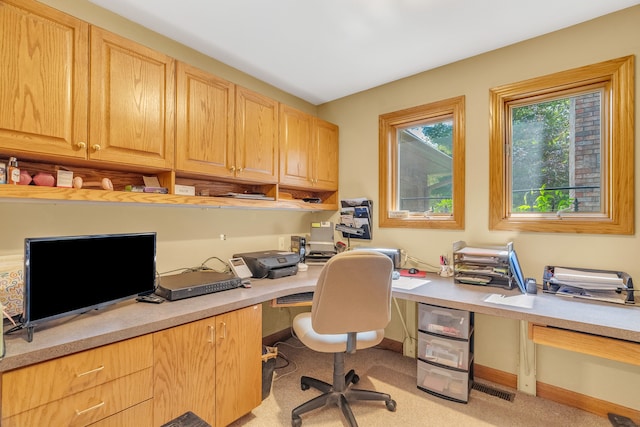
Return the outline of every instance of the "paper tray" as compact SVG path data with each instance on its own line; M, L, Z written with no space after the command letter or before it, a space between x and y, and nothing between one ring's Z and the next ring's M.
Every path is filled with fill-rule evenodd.
M543 274L543 291L561 296L623 304L636 304L632 279L630 275L625 272L619 271L583 268L554 266L545 266ZM622 286L618 287L613 286L609 286L609 289L594 289L594 283L587 283L584 288L577 282L557 280L554 276L556 268L567 269L585 273L585 275L593 275L604 274L615 275L622 280Z

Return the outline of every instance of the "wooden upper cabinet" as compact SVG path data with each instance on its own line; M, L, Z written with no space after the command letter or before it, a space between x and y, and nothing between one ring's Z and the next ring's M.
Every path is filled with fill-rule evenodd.
M334 190L338 190L339 174L339 130L338 126L329 122L316 118L314 127L316 146L316 150L314 166L314 176L315 182L314 187L319 189Z
M313 164L312 162L314 142L314 136L313 127L314 117L310 115L292 108L286 105L280 104L280 184L302 187L313 187Z
M280 111L280 184L286 186L325 190L337 190L338 186L338 126L287 106L281 104Z
M89 158L121 164L139 165L147 167L169 169L173 167L175 135L175 62L173 58L97 27L91 27L91 103L90 140L88 144Z
M233 168L237 178L245 180L273 183L277 183L278 179L278 103L274 100L237 85L236 90L236 124L235 128L236 136L234 163Z
M0 27L2 36L0 61L2 69L0 76L0 147L4 153L23 153L79 157L85 158L85 150L81 145L87 141L88 81L88 24L77 19L36 2L28 0L2 0L0 4Z
M234 123L235 85L229 82L182 62L177 62L177 106L176 169L180 171L201 173L225 177L233 177L234 155Z

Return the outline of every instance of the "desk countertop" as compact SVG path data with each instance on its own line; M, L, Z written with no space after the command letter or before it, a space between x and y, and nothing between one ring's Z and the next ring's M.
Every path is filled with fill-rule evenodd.
M80 315L71 316L49 322L36 328L32 343L26 342L26 330L5 337L6 355L0 362L0 372L6 371L122 340L150 333L267 301L282 296L294 293L313 291L321 266L310 266L309 270L293 276L272 280L253 280L251 288L240 288L162 304L139 303L132 300ZM544 294L537 294L532 309L493 304L483 301L487 296L494 293L516 295L518 291L504 291L500 289L469 285L454 284L451 279L428 274L426 284L409 290L393 288L393 296L397 298L520 320L636 342L640 342L640 307L571 300Z

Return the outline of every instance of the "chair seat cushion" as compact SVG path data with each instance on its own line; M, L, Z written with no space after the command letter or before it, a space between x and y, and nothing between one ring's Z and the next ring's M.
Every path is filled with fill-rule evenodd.
M320 334L313 330L310 311L296 315L293 321L293 328L296 335L305 346L315 351L329 353L346 352L347 334ZM384 337L384 329L361 332L357 333L357 350L373 347L381 342Z

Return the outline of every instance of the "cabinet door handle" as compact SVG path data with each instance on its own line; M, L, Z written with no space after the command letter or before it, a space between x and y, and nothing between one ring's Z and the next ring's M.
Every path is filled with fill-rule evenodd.
M101 146L98 144L94 144L92 147L95 152L96 150L96 152L101 150Z
M86 147L86 143L82 141L81 141L77 143L76 142L76 147L81 150L85 149Z
M209 337L210 337L207 342L212 343L216 342L215 341L215 327L213 326L208 326L209 332Z
M222 339L226 339L226 324L225 322L221 322L220 324L222 328L223 332L221 338Z
M230 170L232 173L235 172L235 168L236 170L235 166L231 166L230 169Z
M88 408L81 410L76 409L75 412L76 412L76 416L79 416L90 411L95 410L105 405L105 403L106 402L102 401L101 402Z
M78 378L86 375L98 372L104 369L105 367L104 365L100 365L100 366L94 369L81 373L77 373L76 376Z

